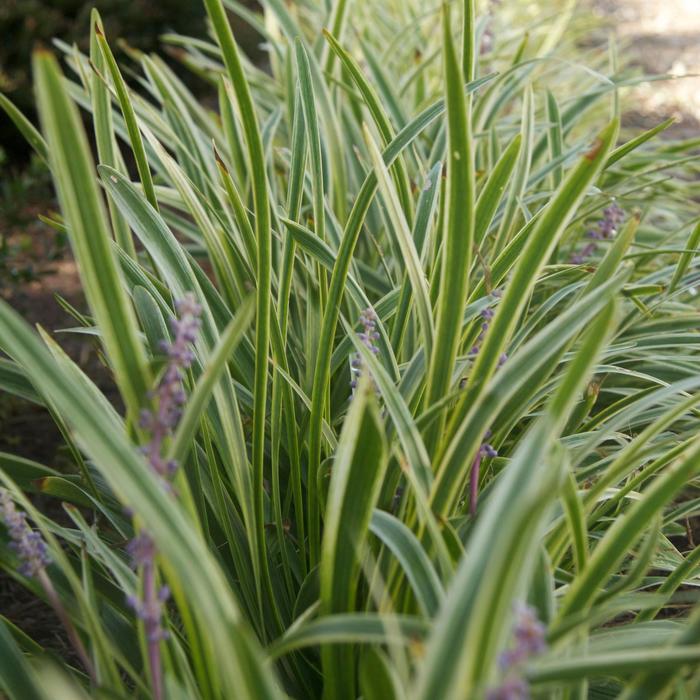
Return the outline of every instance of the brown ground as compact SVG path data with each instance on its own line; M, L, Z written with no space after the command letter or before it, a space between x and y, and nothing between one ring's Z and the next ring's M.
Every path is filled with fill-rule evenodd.
M631 125L649 127L670 116L675 116L679 123L667 133L675 137L690 138L700 137L700 0L593 0L594 11L610 22L620 40L621 52L646 75L669 74L677 77L671 80L648 82L635 89L624 99L628 109L627 122Z

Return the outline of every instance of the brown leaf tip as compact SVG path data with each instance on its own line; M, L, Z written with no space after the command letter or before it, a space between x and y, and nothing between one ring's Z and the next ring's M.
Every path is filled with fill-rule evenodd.
M591 161L595 160L595 159L600 152L603 146L602 140L598 137L590 150L584 156L587 160Z

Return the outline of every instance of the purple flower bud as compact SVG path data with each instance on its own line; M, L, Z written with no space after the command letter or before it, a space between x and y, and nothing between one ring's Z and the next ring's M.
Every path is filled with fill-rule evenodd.
M616 234L619 226L624 219L624 211L614 201L610 206L606 207L603 211L604 218L597 222L596 228L590 230L586 232L586 237L596 240L610 239ZM597 247L594 243L590 243L570 258L571 264L583 264L595 252Z
M142 409L140 413L139 420L139 427L145 430L149 430L152 425L153 421L153 416L152 412L147 409Z
M491 436L492 432L489 428L484 435L484 441L477 452L471 465L470 480L470 513L472 517L476 515L478 500L478 490L480 469L482 461L486 457L492 458L498 456L497 451L489 444L485 441Z
M152 539L146 533L142 533L131 540L127 546L127 551L131 558L133 567L136 568L151 563L155 557L156 551L155 545Z
M498 456L498 452L488 443L484 443L481 448L482 453L483 451L483 456L491 458L494 458Z
M602 237L607 238L611 237L616 231L616 226L614 221L610 219L604 219L599 224L599 230L602 235Z
M202 314L202 306L197 302L193 293L189 292L184 295L182 299L176 301L175 304L176 309L181 318L189 316L197 318Z

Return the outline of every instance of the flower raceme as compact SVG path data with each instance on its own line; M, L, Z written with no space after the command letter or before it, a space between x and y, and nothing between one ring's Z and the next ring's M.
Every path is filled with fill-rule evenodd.
M380 336L376 329L377 317L373 309L367 307L360 315L360 319L363 329L358 335L359 338L368 349L375 355L379 353L379 348L376 343ZM363 366L361 355L355 352L351 360L351 372L353 376L351 386L353 393L357 386L359 376L362 372Z
M479 334L469 352L470 356L474 357L478 354L480 350L495 313L494 309L490 307L485 307L480 312L480 316L482 320ZM499 356L498 367L500 367L506 362L508 358L507 354L503 353ZM500 295L496 289L491 295L498 298Z
M202 309L192 294L188 294L181 300L176 303L177 317L172 318L170 323L174 338L172 342L161 340L161 348L167 358L166 368L156 390L149 397L155 401L157 407L153 410L143 409L140 419L140 427L150 433L150 439L142 450L153 470L163 479L171 479L177 468L177 464L171 460L166 460L163 454L164 442L178 423L186 396L182 386L183 372L191 366L194 356L190 346L196 339L198 330L201 324L200 317Z
M166 459L164 452L165 442L179 422L186 395L182 385L185 371L191 366L194 356L191 346L197 339L202 309L192 294L188 294L175 304L177 315L170 320L173 341L161 340L161 348L167 359L163 375L156 389L149 397L156 404L154 409L141 411L140 427L150 433L150 439L141 449L153 471L160 477L168 491L172 492L171 480L178 467L176 461ZM159 700L164 696L159 642L168 638L168 632L162 626L163 607L170 595L168 586L159 586L157 581L156 546L147 531L142 531L126 546L133 568L142 571L142 590L140 596L130 595L126 600L144 625L154 699Z
M146 533L142 533L129 542L127 551L131 558L133 568L142 568L144 575L144 596L143 600L133 596L128 596L128 603L144 623L147 641L151 644L168 638L168 631L163 629L161 622L163 605L169 597L169 590L167 586L156 587L154 580L152 586L150 579L155 576L155 563L156 549L153 541Z
M598 246L595 241L611 239L615 236L624 218L625 214L624 210L614 201L610 206L606 207L603 212L604 216L595 226L586 232L586 237L593 240L576 253L571 256L570 262L573 264L583 264L597 250Z
M481 445L472 463L470 475L470 513L473 517L476 513L478 500L478 488L481 464L484 458L494 458L498 456L497 450L490 444L487 441L491 435L490 429L484 436L484 441Z
M530 697L528 683L522 678L521 670L524 663L546 650L546 627L539 619L534 608L524 603L517 603L514 608L515 620L512 632L512 642L508 649L501 654L500 661L500 668L505 677L503 681L499 686L489 690L487 694L487 700L525 700Z
M27 522L25 513L16 509L15 505L6 489L2 489L0 493L0 516L7 527L11 540L11 547L22 562L18 570L22 575L29 578L34 577L48 565L51 561L46 545L39 532L33 530Z
M64 627L69 640L88 674L94 683L96 677L92 662L46 570L51 561L46 544L40 533L32 529L26 520L26 513L17 509L7 489L0 489L0 517L7 527L11 540L10 546L16 553L21 561L18 571L23 576L36 579L40 584L49 603Z

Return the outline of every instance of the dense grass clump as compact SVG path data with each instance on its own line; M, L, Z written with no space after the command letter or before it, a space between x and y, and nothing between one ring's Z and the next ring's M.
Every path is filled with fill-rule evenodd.
M218 93L218 109L203 106L158 56L131 53L142 72L121 71L95 12L89 56L62 44L70 78L50 52L37 52L33 66L41 128L34 127L8 101L0 102L52 172L62 214L52 224L70 238L90 311L75 316L98 345L122 400L119 412L43 328L36 334L5 304L0 304L0 386L46 407L64 434L73 469L68 472L1 453L2 515L9 528L0 559L3 568L54 607L75 649L75 665L59 666L7 619L0 627L0 680L10 698L302 699L626 698L697 697L700 686L700 614L692 611L700 561L690 525L698 509L700 370L696 249L700 238L691 144L653 139L668 123L644 133L620 134L620 99L639 78L619 67L615 46L577 49L585 27L568 2L555 17L529 13L534 3L493 5L494 16L477 15L473 0L428 8L414 0L264 1L262 16L233 0L205 0L212 40L167 35L182 62ZM233 38L241 22L253 26L266 40L270 70L251 65ZM36 511L27 495L37 491L63 501L67 518L53 520ZM86 135L79 111L89 113L93 135Z

